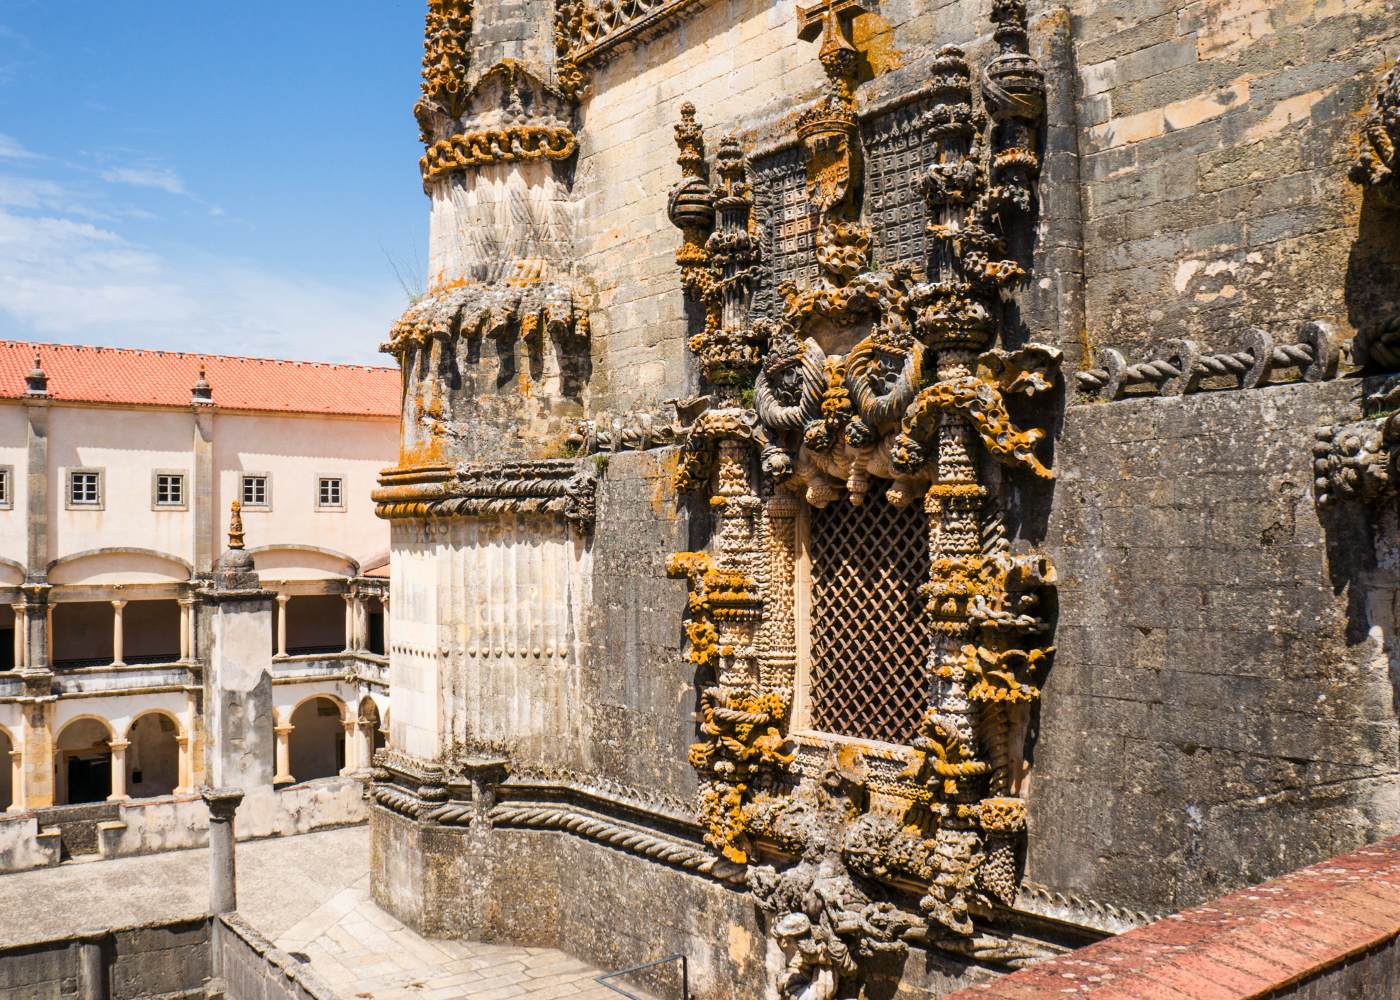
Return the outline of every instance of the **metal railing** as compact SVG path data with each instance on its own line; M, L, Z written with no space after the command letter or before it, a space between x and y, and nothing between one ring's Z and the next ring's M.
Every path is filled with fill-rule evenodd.
M683 954L674 954L667 957L595 977L595 981L607 988L631 1000L644 1000L644 999L607 981L672 962L679 961L681 965L681 979L682 989L681 1000L690 1000L688 969L688 958Z

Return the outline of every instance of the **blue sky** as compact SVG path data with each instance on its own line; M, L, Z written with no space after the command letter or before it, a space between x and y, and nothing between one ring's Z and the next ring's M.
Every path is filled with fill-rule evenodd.
M143 347L380 364L392 363L376 348L408 300L401 282L420 286L425 268L428 208L416 167L420 149L411 109L417 94L423 0L245 0L232 4L165 0L5 0L0 6L0 338Z

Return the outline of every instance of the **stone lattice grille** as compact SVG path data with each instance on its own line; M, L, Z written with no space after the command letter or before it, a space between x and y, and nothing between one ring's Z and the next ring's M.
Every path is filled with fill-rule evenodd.
M908 744L926 706L929 631L918 587L930 577L926 516L917 504L901 510L885 501L882 488L874 487L859 507L843 498L824 509L811 511L812 721L815 728L832 734Z
M919 190L919 179L932 163L936 152L926 128L921 128L919 120L926 107L926 102L917 102L879 116L863 124L863 136L867 163L865 178L865 216L873 231L878 266L887 268L897 264L910 264L923 271L926 259L926 209Z
M800 284L815 282L817 271L815 252L816 211L807 198L805 169L798 150L794 148L765 157L754 164L755 211L764 235L764 259L768 265L765 276L754 297L754 312L760 315L777 315L777 289L783 281L791 280Z

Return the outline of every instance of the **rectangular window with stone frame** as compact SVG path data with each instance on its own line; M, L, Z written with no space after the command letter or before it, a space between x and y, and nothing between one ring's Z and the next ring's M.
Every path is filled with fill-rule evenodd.
M68 472L68 483L67 506L71 509L100 509L103 503L102 492L102 470L84 469L75 469Z
M153 504L157 509L187 509L185 476L184 472L156 472L154 476L153 493Z
M13 482L14 478L13 467L9 466L0 466L0 510L13 509Z
M270 476L264 473L248 473L241 477L240 497L243 509L269 509L271 504Z
M317 508L323 510L345 510L343 495L343 479L339 477L328 477L322 476L317 478Z

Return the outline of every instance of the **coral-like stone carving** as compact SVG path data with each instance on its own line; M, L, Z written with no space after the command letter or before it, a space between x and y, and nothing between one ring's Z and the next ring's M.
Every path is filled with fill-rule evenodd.
M677 18L698 8L704 0L560 0L555 0L554 15L557 77L565 90L576 97L586 83L584 65L607 55L615 46L674 22Z
M419 164L427 192L433 183L453 174L493 164L535 160L566 161L575 154L577 143L571 124L571 110L566 92L541 80L520 62L507 59L491 67L469 87L462 85L449 104L423 99L415 109L427 148Z
M773 936L782 949L785 961L776 983L778 996L795 1000L832 1000L839 996L853 996L863 964L884 959L902 960L907 950L901 937L918 922L879 896L878 886L862 876L870 850L871 826L861 821L867 814L866 770L860 752L848 747L833 752L820 777L804 781L790 797L766 802L756 815L755 825L799 859L782 871L768 864L749 868L747 880L760 907L769 914Z
M474 0L429 0L426 18L421 97L415 108L415 115L419 120L425 144L430 141L431 123L434 112L454 118L464 114L467 92L467 77L470 65L469 47L472 24Z
M1400 62L1386 76L1363 127L1359 152L1350 172L1351 180L1371 190L1386 206L1400 209L1400 179L1397 175L1397 158L1400 145Z
M1026 275L1007 250L1006 228L1034 211L1044 82L1028 48L1023 1L999 0L992 7L999 52L982 73L984 113L973 103L973 71L958 48L938 53L920 130L935 147L918 186L927 210L927 266L903 263L872 271L873 233L862 212L863 163L849 22L864 6L857 0L830 0L799 11L802 38L820 41L829 88L796 123L806 198L813 214L812 278L779 284L776 315L749 316L757 257L752 186L739 144L727 138L707 165L703 130L688 104L676 129L682 177L672 194L669 214L684 238L677 257L685 289L706 307L705 329L691 340L714 402L686 427L676 488L708 494L716 519L713 552L677 555L669 571L690 581L689 658L701 690L702 738L690 755L702 778L700 810L711 846L746 875L787 963L773 986L781 997L853 996L867 964L902 950L901 936L916 924L966 954L1015 956L1015 947L979 936L972 914L1016 900L1026 809L1021 795L1029 720L1053 652L1041 600L1056 578L1043 556L1011 552L1001 514L1003 479L985 475L983 456L1042 479L1053 475L1037 452L1044 432L1015 426L1007 400L1045 398L1059 376L1060 352L1034 343L1013 351L998 347L1005 293ZM800 498L813 507L864 503L877 482L895 507L921 501L928 516L928 577L921 586L927 625L927 702L898 749L857 751L839 737L787 732L796 683L795 522ZM893 883L924 885L917 913L894 907ZM801 749L813 741L824 749L825 766ZM871 551L872 580L889 554Z
M672 223L682 230L685 242L677 254L684 289L705 307L705 330L691 338L689 346L700 360L706 380L717 387L751 383L762 341L762 331L747 324L749 299L758 276L759 245L752 230L751 210L754 201L746 175L746 158L736 139L727 136L719 146L715 165L716 185L712 190L706 182L703 131L696 121L694 105L685 103L676 133L683 178L672 192L668 208Z

